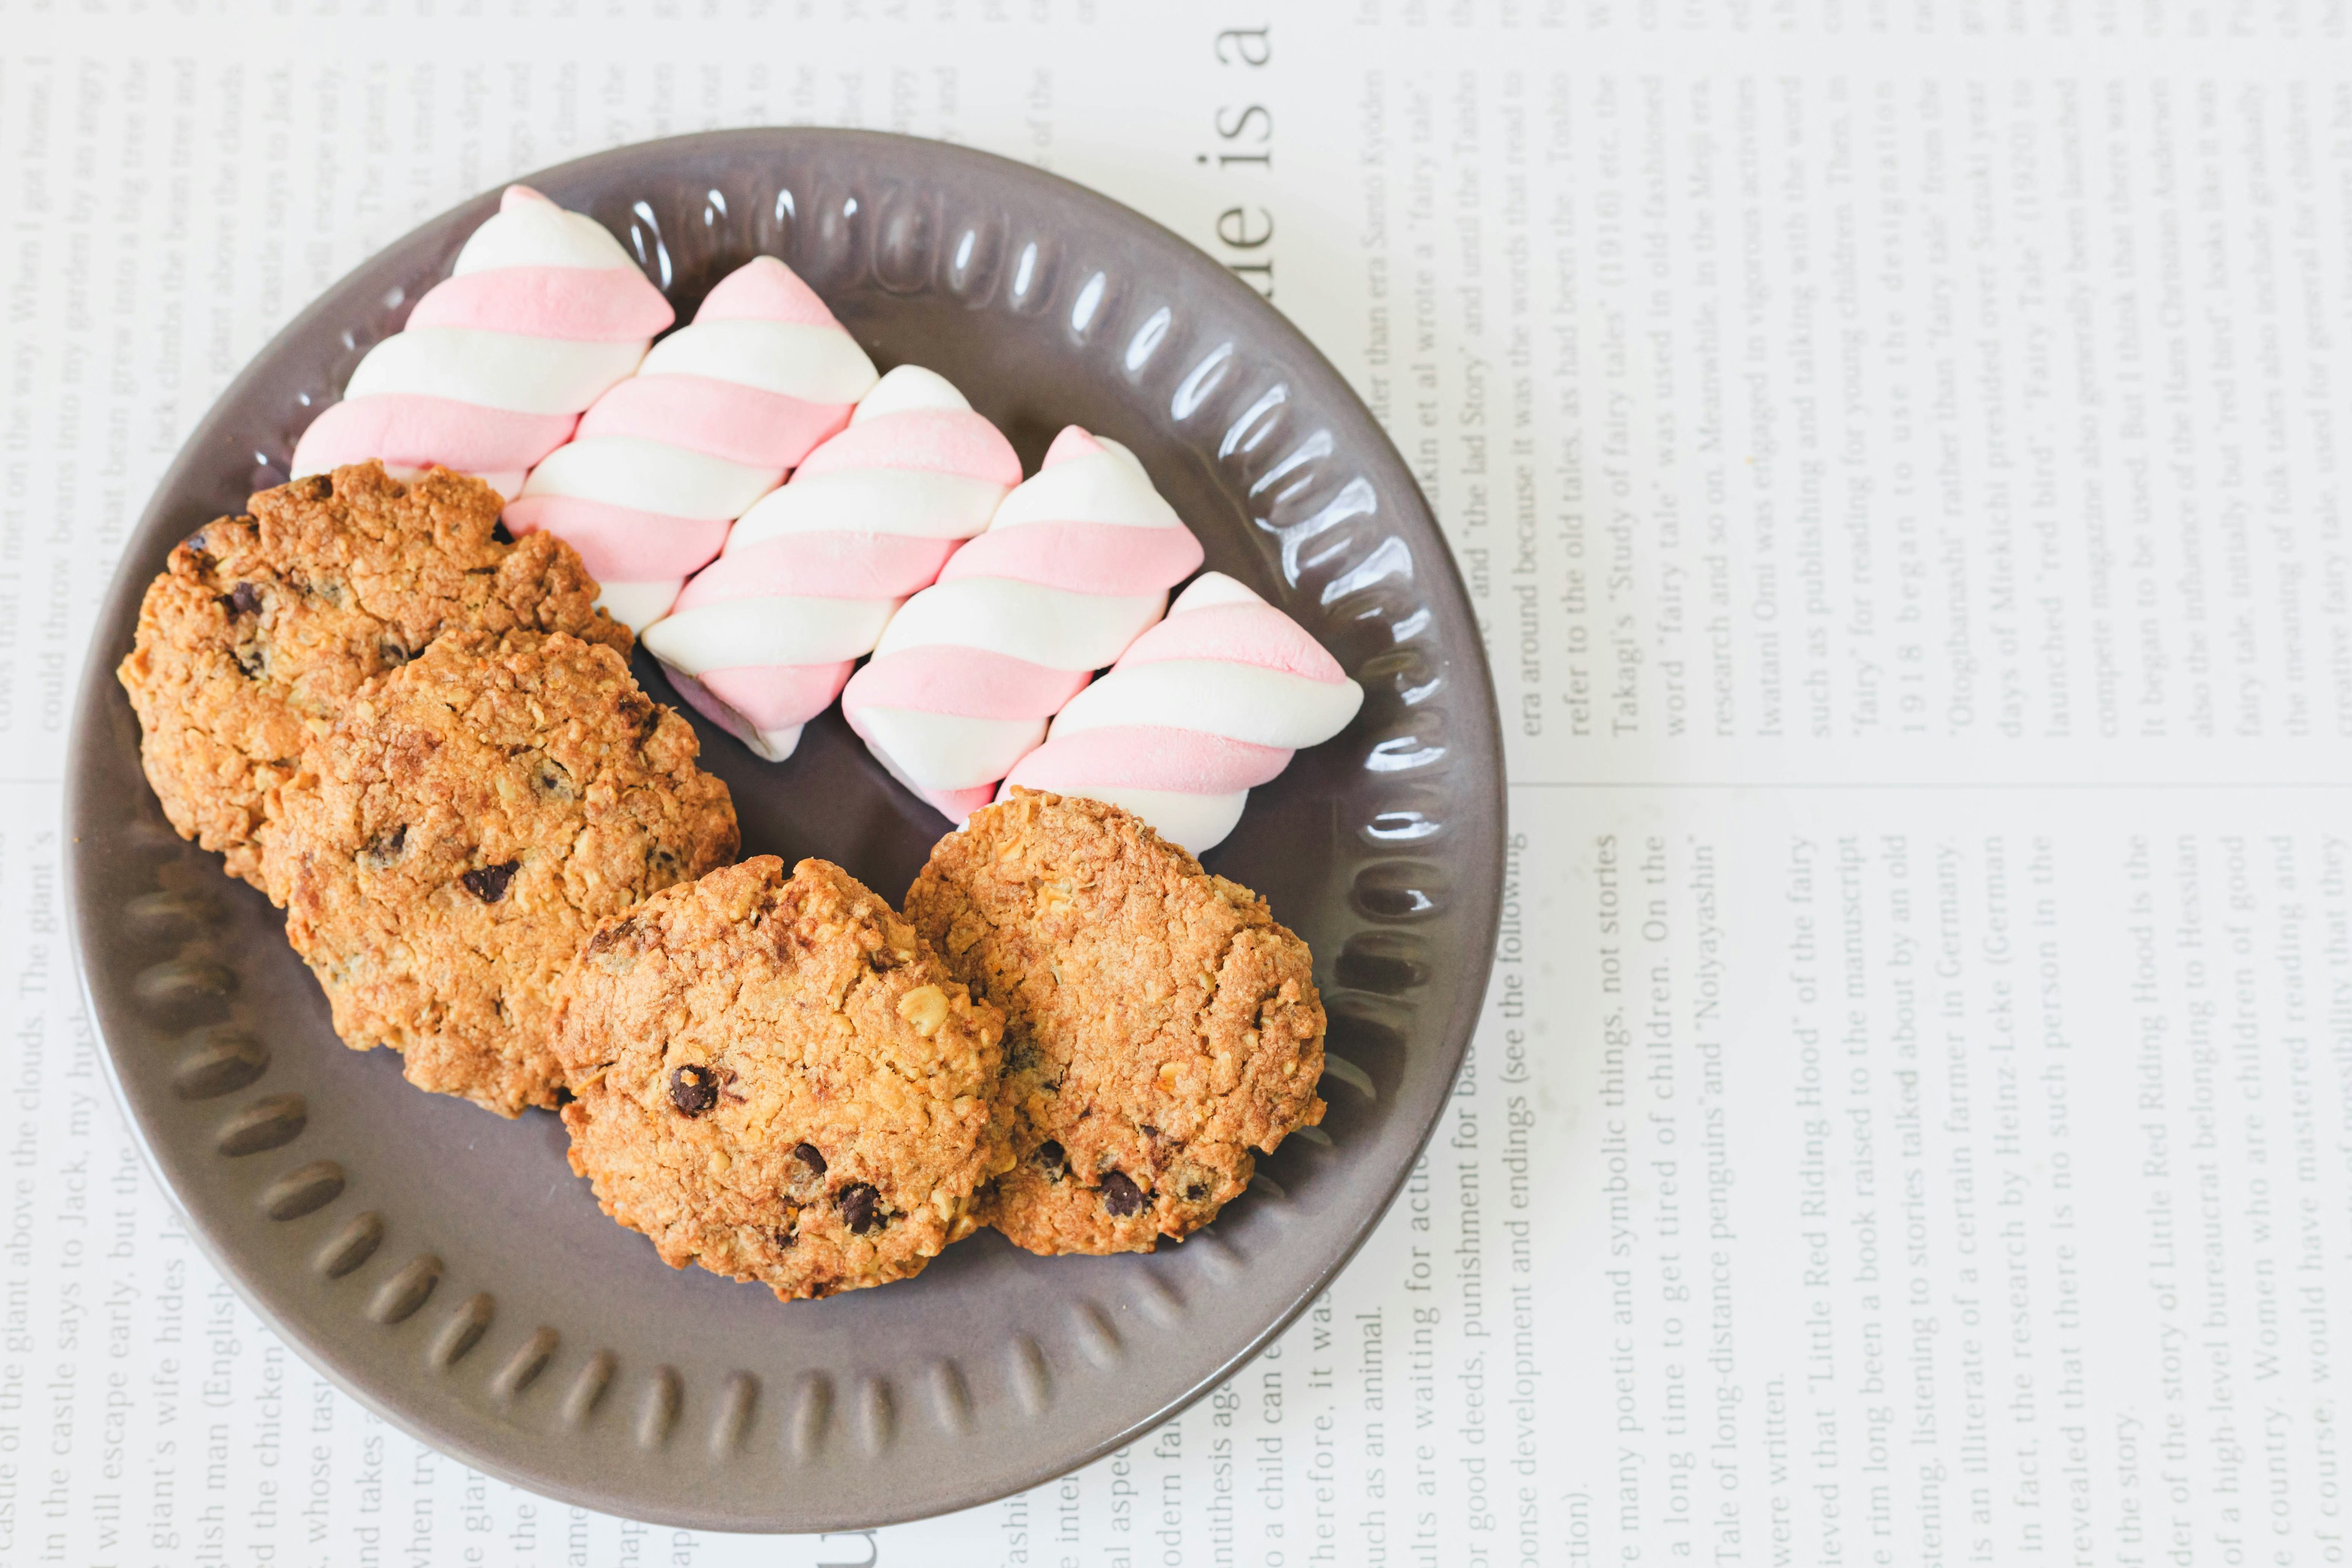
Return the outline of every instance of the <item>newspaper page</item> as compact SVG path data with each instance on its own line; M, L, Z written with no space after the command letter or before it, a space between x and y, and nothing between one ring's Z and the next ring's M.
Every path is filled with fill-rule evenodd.
M0 1334L0 1563L1004 1564L2298 1563L2344 1560L2347 1435L2334 1373L2352 1301L2352 576L2342 469L2352 428L2352 18L2340 5L1570 5L1562 0L1368 0L1150 9L1095 0L98 0L11 5L0 48L5 384L0 408L0 939L10 1161ZM1436 505L1479 612L1508 734L1512 816L1505 922L1482 1026L1440 1129L1377 1236L1292 1331L1211 1398L1120 1453L1020 1497L921 1524L789 1541L689 1532L590 1514L494 1482L383 1426L289 1354L200 1258L137 1155L102 1085L61 929L58 823L64 721L95 604L155 478L215 394L279 324L360 258L466 195L580 152L696 129L764 122L881 127L983 146L1081 180L1179 229L1271 298L1354 379Z

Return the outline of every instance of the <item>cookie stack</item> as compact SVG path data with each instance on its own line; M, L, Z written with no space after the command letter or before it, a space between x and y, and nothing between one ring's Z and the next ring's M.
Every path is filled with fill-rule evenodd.
M320 980L347 1045L398 1050L410 1081L505 1114L561 1108L572 1161L610 1215L652 1238L660 1254L803 1299L903 1278L983 1224L1037 1253L1142 1251L1205 1226L1251 1179L1253 1153L1319 1120L1323 1020L1307 944L1274 921L1265 901L1109 803L1019 790L942 837L899 911L833 864L735 858L739 833L727 785L698 768L695 731L632 679L627 630L594 606L598 588L572 546L544 531L508 542L490 486L436 468L406 483L369 461L278 486L182 542L145 596L134 646L118 672L142 722L143 766L173 824L287 910L287 935Z
M118 671L142 724L144 769L172 823L288 910L287 933L329 994L338 1032L353 1047L393 1046L418 1086L470 1099L503 1115L559 1103L563 1083L550 1046L557 991L581 943L601 920L733 860L740 842L728 787L698 768L693 728L638 689L626 663L630 634L592 605L597 590L572 547L546 534L509 543L499 537L499 494L481 480L435 469L406 484L368 461L254 495L248 515L215 521L177 546L143 600L133 648Z

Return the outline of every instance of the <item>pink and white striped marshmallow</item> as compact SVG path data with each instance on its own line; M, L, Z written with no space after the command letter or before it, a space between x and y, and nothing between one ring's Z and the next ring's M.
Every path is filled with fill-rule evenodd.
M547 529L573 544L602 587L599 605L637 631L668 613L685 580L718 555L734 522L825 438L842 428L877 377L871 361L813 290L780 259L760 256L731 273L711 290L691 323L655 345L635 375L614 385L581 418L576 439L547 455L505 510L506 522L517 533Z
M1202 550L1128 448L1073 426L1055 437L1039 473L1008 494L986 530L950 557L936 584L909 598L883 629L873 658L852 677L843 694L844 716L893 775L955 822L989 801L1009 768L1045 737L1047 721L1164 612L1168 589L1199 567Z
M533 190L514 184L503 194L499 210L468 237L446 279L417 300L404 330L374 345L354 369L341 400L315 418L297 443L291 467L297 479L374 458L403 478L436 465L479 477L509 498L519 491L529 468L572 437L580 415L604 391L636 369L650 339L675 320L670 305L607 230L587 216L564 210Z
M982 531L1022 476L1019 459L1007 439L945 379L921 367L904 365L888 372L859 403L846 428L810 452L787 484L765 496L737 521L718 558L687 584L670 616L644 628L644 645L666 664L684 698L763 758L780 762L793 753L803 724L828 707L902 602L934 581L961 542Z
M1100 800L1128 809L1197 856L1224 839L1238 821L1251 788L1268 782L1286 767L1297 750L1328 741L1355 718L1364 694L1327 650L1292 619L1226 574L1209 572L1186 587L1160 623L1143 633L1106 676L1077 694L1055 719L1047 740L1011 770L1004 789L1018 785Z

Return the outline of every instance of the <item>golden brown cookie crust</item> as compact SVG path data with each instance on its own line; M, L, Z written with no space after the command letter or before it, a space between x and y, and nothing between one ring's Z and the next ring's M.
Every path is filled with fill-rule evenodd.
M261 885L256 836L273 790L293 773L304 743L329 729L364 681L416 656L446 629L561 631L628 653L629 631L593 606L598 590L573 548L543 532L509 545L493 538L502 502L481 480L437 469L404 485L371 461L254 494L249 515L216 520L175 548L143 599L133 647L117 671L142 721L143 767L174 828L225 857L231 873Z
M1003 1132L991 1116L1002 1060L1003 1014L973 999L884 900L834 864L803 859L786 879L780 858L764 855L666 892L599 929L588 943L562 1011L557 1045L577 1099L563 1109L574 1172L590 1178L607 1215L650 1237L665 1261L767 1284L784 1300L823 1295L908 1277L971 1227L974 1189L1006 1164Z
M597 921L731 859L739 845L736 820L726 784L697 768L698 739L684 719L644 695L614 648L559 634L446 632L419 657L361 690L336 727L305 749L301 770L283 786L259 837L267 890L288 910L287 934L328 992L338 1033L356 1049L384 1044L403 1052L407 1079L427 1089L464 1096L503 1115L556 1103L561 1076L551 1047L555 990Z
M1124 810L1090 800L1017 790L941 840L907 896L907 916L960 978L1006 1011L1008 1062L1004 1084L1015 1164L982 1196L980 1215L1022 1247L1037 1253L1150 1251L1160 1236L1181 1238L1207 1223L1249 1184L1253 1148L1271 1152L1290 1131L1320 1122L1324 1018L1306 943L1273 920L1264 899L1239 884L1205 873L1194 858Z

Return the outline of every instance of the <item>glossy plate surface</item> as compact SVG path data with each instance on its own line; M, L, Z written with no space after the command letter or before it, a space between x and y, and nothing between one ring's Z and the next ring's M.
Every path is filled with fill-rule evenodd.
M1367 689L1359 721L1254 795L1240 827L1207 864L1258 889L1313 947L1331 1022L1323 1133L1292 1138L1209 1232L1146 1258L1034 1259L984 1232L909 1282L786 1306L759 1288L662 1266L646 1242L608 1222L565 1164L561 1124L541 1111L514 1122L406 1087L389 1054L346 1051L268 903L170 831L139 770L136 721L111 672L131 644L140 595L174 542L283 477L294 437L494 207L491 192L425 225L346 278L266 349L205 419L170 469L133 537L100 617L79 697L67 804L76 939L91 1009L125 1112L203 1247L261 1315L318 1367L395 1424L478 1468L559 1499L649 1521L737 1531L803 1531L891 1521L979 1503L1062 1473L1147 1429L1225 1378L1313 1299L1376 1224L1433 1126L1472 1031L1496 935L1503 829L1498 723L1472 616L1443 540L1403 462L1342 379L1284 319L1210 258L1129 210L1036 170L970 151L876 133L766 129L698 135L608 152L530 177L530 184L609 225L688 319L711 283L755 253L781 255L813 283L883 368L912 360L944 373L1009 434L1032 473L1057 428L1076 421L1129 444L1206 546L1207 558L1301 620ZM768 765L698 718L706 763L734 789L747 852L831 858L895 900L947 826L875 766L835 711L811 725L793 760ZM657 666L639 652L638 679L673 702Z

